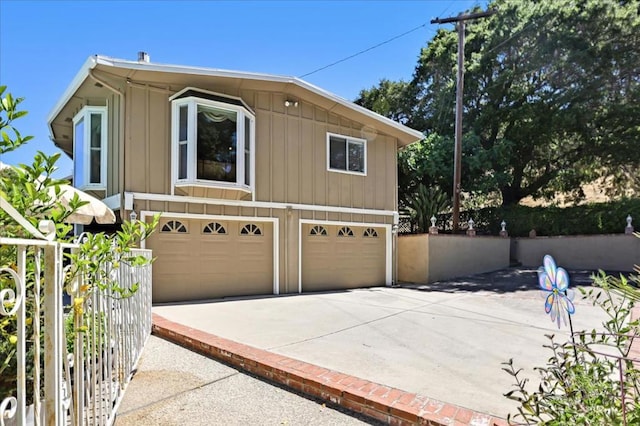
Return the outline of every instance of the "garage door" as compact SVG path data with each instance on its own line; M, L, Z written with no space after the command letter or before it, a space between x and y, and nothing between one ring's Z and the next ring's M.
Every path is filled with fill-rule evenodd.
M162 218L156 232L147 240L146 247L152 249L156 260L153 266L153 302L166 302L248 295L273 294L273 224L262 222L222 220L180 219Z
M382 286L386 284L386 229L383 227L323 225L303 223L302 228L302 263L301 268L302 288L303 292L343 289L373 286Z

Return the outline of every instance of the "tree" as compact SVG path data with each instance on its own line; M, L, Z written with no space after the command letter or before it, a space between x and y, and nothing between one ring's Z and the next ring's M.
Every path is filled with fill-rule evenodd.
M552 197L557 191L580 196L580 185L601 176L613 176L624 180L624 170L636 170L640 162L640 72L640 22L638 1L588 0L577 2L571 0L528 2L517 0L496 0L488 6L499 10L493 17L468 22L465 55L464 125L462 186L465 191L500 192L504 205L515 204L525 197ZM435 184L450 192L452 185L452 160L444 160L452 149L454 131L455 79L457 40L455 30L440 29L420 54L413 80L404 87L400 102L391 82L384 81L377 87L362 91L356 102L391 117L399 116L397 109L379 108L387 105L380 98L390 97L389 105L401 104L404 123L432 136L399 156L401 170L418 173L407 180ZM422 153L444 161L436 164Z

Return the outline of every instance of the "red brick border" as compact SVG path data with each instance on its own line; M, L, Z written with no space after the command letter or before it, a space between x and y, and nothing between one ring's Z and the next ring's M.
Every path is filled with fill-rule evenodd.
M293 389L297 391L392 425L461 426L465 425L504 426L508 424L505 420L419 395L382 385L277 354L242 344L170 321L153 313L153 334L220 361L258 376Z

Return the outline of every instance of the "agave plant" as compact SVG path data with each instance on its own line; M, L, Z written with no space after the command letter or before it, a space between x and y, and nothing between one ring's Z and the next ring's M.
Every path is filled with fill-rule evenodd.
M412 197L408 200L407 205L412 221L416 226L418 232L427 232L430 225L430 218L444 212L448 211L450 207L450 200L445 192L443 192L438 186L428 188L421 183Z

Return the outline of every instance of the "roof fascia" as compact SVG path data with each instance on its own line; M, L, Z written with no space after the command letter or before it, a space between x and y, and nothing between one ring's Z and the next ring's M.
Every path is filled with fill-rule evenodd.
M276 82L287 84L294 84L311 92L331 100L339 104L375 120L379 121L404 133L416 138L416 141L424 139L424 134L421 132L408 127L347 100L334 94L296 77L256 73L233 71L218 69L151 63L125 60L101 56L97 56L97 63L119 68L127 68L127 69L202 75L243 79L247 79Z
M98 59L97 55L91 56L87 59L64 92L47 117L47 121L50 139L53 140L53 135L52 122L57 116L86 79L89 75L89 71L96 67Z

